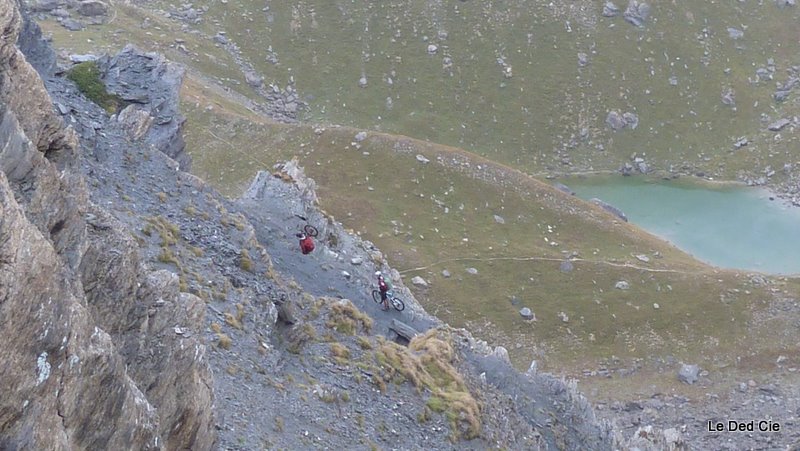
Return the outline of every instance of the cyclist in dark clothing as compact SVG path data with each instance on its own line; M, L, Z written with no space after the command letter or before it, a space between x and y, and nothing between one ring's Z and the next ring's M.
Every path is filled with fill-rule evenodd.
M382 309L385 311L390 309L388 301L388 292L393 289L393 287L390 280L385 279L380 271L376 271L375 275L377 276L378 280L378 285L383 306Z

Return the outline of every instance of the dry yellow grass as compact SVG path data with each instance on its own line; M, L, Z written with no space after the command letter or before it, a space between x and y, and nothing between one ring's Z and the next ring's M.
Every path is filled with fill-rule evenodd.
M373 320L354 306L351 302L338 301L331 306L328 320L326 324L329 328L334 329L340 333L348 335L353 335L359 330L359 326L366 333L370 332L373 325Z
M455 435L468 439L476 437L480 434L481 427L480 416L480 405L470 392L463 379L453 365L454 353L448 333L433 328L425 334L414 338L408 348L383 340L375 354L378 362L386 370L382 380L400 382L404 379L410 381L419 391L427 390L431 393L427 406L433 411L443 413L447 416Z

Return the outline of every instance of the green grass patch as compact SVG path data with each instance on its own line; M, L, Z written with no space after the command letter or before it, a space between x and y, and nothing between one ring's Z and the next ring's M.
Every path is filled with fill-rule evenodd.
M78 64L69 70L67 74L67 78L73 81L81 92L89 99L110 113L114 113L121 107L123 102L119 97L108 92L105 85L101 79L101 74L96 62L91 61Z

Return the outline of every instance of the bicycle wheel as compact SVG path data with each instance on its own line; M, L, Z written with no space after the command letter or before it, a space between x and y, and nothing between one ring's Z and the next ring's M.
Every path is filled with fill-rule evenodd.
M396 297L392 297L391 300L392 303L394 308L398 311L403 311L405 307L404 303L401 299Z
M309 224L306 224L303 228L303 230L307 236L316 237L318 236L318 230L313 226Z
M379 304L382 302L381 297L380 291L378 290L373 290L372 292L372 296L374 301Z

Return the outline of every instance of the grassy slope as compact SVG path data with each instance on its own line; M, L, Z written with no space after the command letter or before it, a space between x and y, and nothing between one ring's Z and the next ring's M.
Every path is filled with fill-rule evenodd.
M205 38L177 31L179 27L151 18L162 33L140 34L141 11L121 7L113 24L80 33L70 33L46 24L59 45L86 52L101 44L115 50L132 39L141 46L163 51L205 78L189 77L183 93L185 111L190 119L187 140L195 161L194 171L233 197L238 194L257 170L270 168L275 161L297 155L320 185L323 207L384 250L398 269L427 268L404 271L406 277L420 274L432 283L431 289L416 292L429 310L454 325L466 325L481 336L506 345L519 366L526 366L532 357L542 359L547 367L565 370L582 368L609 356L632 357L662 353L688 357L702 352L707 360L729 361L729 354L746 345L755 354L770 356L785 344L771 339L767 327L754 329L747 323L771 296L763 290L749 286L745 276L728 272L717 272L627 224L616 223L595 208L550 189L531 178L458 150L398 136L372 134L358 150L351 144L356 130L332 127L318 135L312 126L277 125L261 120L207 79L214 78L247 95L253 95L231 73L232 61ZM574 250L582 260L569 275L559 272L559 261ZM434 114L407 126L426 137L441 113ZM516 311L523 306L532 307L539 320L531 324L521 321ZM664 256L646 265L631 257L635 254L658 252ZM178 35L197 56L187 55L169 46ZM614 290L614 282L623 279L632 283L629 291ZM667 271L658 272L615 266L627 263ZM503 136L486 123L482 138ZM424 166L414 159L419 152L433 162ZM450 164L468 158L472 170ZM474 178L475 172L485 173L492 184ZM446 268L454 274L450 279L441 278L440 271ZM476 277L464 273L467 266L480 270ZM505 217L506 225L496 224L493 213ZM562 323L557 316L562 311L570 317L569 323ZM465 111L465 105L447 105L455 111ZM797 294L798 287L790 283L786 291ZM444 202L449 214L432 200ZM527 129L517 123L511 130ZM436 163L439 155L448 165ZM520 305L509 302L515 295ZM330 75L340 76L338 67ZM463 133L475 133L470 126ZM545 239L559 243L553 247Z
M727 353L752 340L747 324L750 308L756 308L770 295L749 285L744 275L707 268L676 249L624 223L617 222L588 204L563 194L517 172L472 156L469 163L492 182L476 179L474 170L463 171L436 162L469 157L464 151L391 135L371 135L356 150L352 142L356 129L328 128L317 135L312 126L290 126L256 122L238 115L208 115L201 106L214 94L188 82L184 94L193 131L188 138L195 161L195 171L234 196L258 169L269 168L274 161L296 156L319 185L323 207L338 219L378 245L406 278L419 274L431 283L431 288L414 290L429 310L456 326L467 326L481 336L508 346L515 361L523 367L534 357L560 369L576 369L612 355L620 357L644 357L661 353L687 358L700 354L710 360L728 361ZM558 263L574 251L580 256L572 273L561 273ZM530 324L521 320L517 312L523 306L532 307L539 320ZM663 255L646 264L634 259L633 254ZM613 289L617 280L629 281L632 289L625 291ZM417 153L432 160L427 166L416 161ZM570 316L569 324L558 319L560 311ZM493 214L504 217L506 224L496 224ZM477 276L465 273L467 267L478 268ZM440 270L447 269L454 275L446 280ZM450 209L447 214L434 198ZM521 302L512 306L512 295Z
M202 26L209 35L223 28L266 79L285 80L293 76L301 93L312 97L309 121L338 123L397 133L460 147L532 173L615 169L635 152L646 154L651 166L661 169L680 168L685 163L718 177L735 179L740 170L760 171L770 165L775 169L798 158L790 152L799 144L796 134L784 133L779 143L759 120L763 113L772 120L800 112L797 95L779 106L770 99L776 81L785 81L787 66L798 63L797 8L779 9L772 1L761 4L700 2L653 2L652 19L640 30L617 18L600 17L602 2L585 0L569 3L514 0L498 4L483 2L332 2L325 0L270 2L266 11L262 1L240 0L229 4L200 0L194 4L210 7ZM638 129L613 133L603 124L609 109L637 112L641 120ZM751 82L758 66L766 66L768 57L776 61L775 81ZM720 103L721 92L729 86L736 91L736 111ZM742 151L733 152L733 141L746 134L754 143ZM728 37L727 27L745 29L745 38L736 41ZM504 78L498 57L513 67L513 79ZM278 55L279 64L267 63L265 56L270 45ZM580 68L576 61L579 51L589 55L590 65ZM425 51L432 42L440 47L434 56ZM360 76L367 76L368 88L357 88ZM445 56L453 60L451 69L442 68ZM678 86L670 86L669 77L677 76ZM392 98L392 109L386 108L386 97ZM583 128L589 138L580 138ZM601 143L607 151L596 150Z

